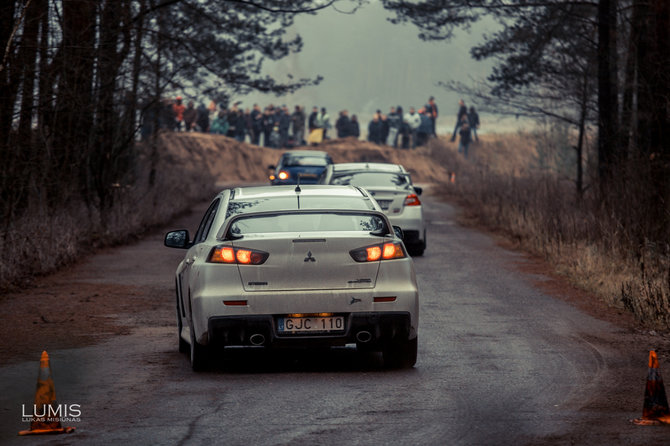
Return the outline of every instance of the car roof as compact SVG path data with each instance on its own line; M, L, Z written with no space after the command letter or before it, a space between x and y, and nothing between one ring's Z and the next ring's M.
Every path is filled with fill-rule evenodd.
M332 165L331 170L332 168L333 173L365 171L378 172L401 173L408 173L402 165L398 164L367 162L359 162L357 163L340 163Z
M327 152L314 150L293 150L282 153L282 157L294 156L299 157L303 156L310 157L329 157L329 154Z

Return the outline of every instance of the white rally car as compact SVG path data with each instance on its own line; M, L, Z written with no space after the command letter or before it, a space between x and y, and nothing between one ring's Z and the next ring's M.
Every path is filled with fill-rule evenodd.
M348 163L332 164L328 166L319 179L319 184L344 185L353 185L365 188L376 200L393 225L398 226L403 230L405 245L412 256L422 256L427 245L426 238L426 228L423 215L423 208L419 196L422 192L422 188L414 185L410 175L402 165L386 163L359 162L357 163Z
M223 190L214 198L192 239L187 230L170 231L165 238L165 246L186 249L185 257L176 270L176 304L180 351L189 352L192 366L197 371L205 366L210 355L223 352L224 346L327 346L356 344L358 348L382 352L385 364L390 367L411 367L416 363L417 351L419 296L413 261L407 254L401 238L401 229L393 227L374 199L363 189L350 186L305 185L301 186L248 187Z

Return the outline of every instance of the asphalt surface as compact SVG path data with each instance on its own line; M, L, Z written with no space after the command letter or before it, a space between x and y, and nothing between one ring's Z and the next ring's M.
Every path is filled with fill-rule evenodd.
M126 281L155 289L162 309L153 312L109 315L134 328L130 335L118 336L89 347L49 352L59 403L81 405L81 420L63 424L78 428L73 434L43 437L17 437L17 432L28 427L21 420L22 405L31 406L39 362L23 362L0 367L0 444L166 444L283 445L287 444L438 445L607 444L670 444L670 431L663 428L640 429L626 421L640 415L642 386L639 405L609 414L606 408L588 409L621 358L615 344L621 330L540 291L537 283L549 278L521 272L527 257L500 248L490 236L456 225L452 206L424 198L428 222L428 249L423 257L415 259L421 293L418 363L413 370L384 370L379 354L361 353L349 347L317 351L266 351L262 349L231 349L205 373L192 373L186 356L177 352L176 326L173 317L173 272L183 252L162 247L163 232L155 233L139 243L89 258L73 271L80 281L112 284ZM170 226L196 229L204 206Z

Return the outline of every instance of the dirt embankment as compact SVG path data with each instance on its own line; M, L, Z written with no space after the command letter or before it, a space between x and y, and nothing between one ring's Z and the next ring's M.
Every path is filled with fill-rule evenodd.
M231 138L219 135L192 133L169 134L160 141L166 152L170 153L175 162L197 161L195 165L207 165L210 174L223 183L246 182L264 182L268 180L268 166L276 164L280 156L285 150L281 150L255 146L239 142ZM401 164L411 172L414 182L429 183L440 183L448 178L448 167L436 164L432 159L430 146L411 150L396 149L350 138L327 141L317 146L299 148L327 151L336 163L351 162L384 162Z

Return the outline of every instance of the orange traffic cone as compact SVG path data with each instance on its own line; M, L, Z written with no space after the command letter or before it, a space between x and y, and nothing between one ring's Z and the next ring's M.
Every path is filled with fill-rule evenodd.
M659 368L658 358L655 351L650 351L649 358L649 369L645 392L642 418L633 420L633 423L640 425L653 425L670 424L670 411L662 378Z
M456 181L456 176L454 172L450 172L449 177L450 177L449 180L451 183L455 183Z
M62 427L60 422L59 411L53 409L56 404L56 398L54 382L51 376L51 371L47 352L43 351L41 357L40 366L34 403L30 430L24 431L20 431L18 435L47 434L70 433L76 429L73 427Z

